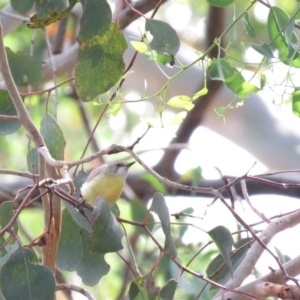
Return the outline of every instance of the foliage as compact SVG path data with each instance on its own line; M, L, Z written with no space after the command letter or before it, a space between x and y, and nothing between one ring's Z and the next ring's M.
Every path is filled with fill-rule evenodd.
M125 297L129 299L208 299L221 297L215 289L230 291L225 285L236 276L236 271L248 259L256 245L261 245L258 256L265 250L269 252L266 241L229 206L224 197L228 195L234 201L230 188L247 180L254 180L270 185L262 176L251 177L247 174L225 182L221 188L200 188L202 173L199 167L189 171L180 183L159 175L144 163L134 151L136 145L144 137L134 134L132 146L106 146L120 140L128 142L124 137L137 124L144 124L137 111L128 111L126 105L136 105L156 100L156 111L145 118L155 117L163 128L167 123L164 118L168 107L175 110L171 123L180 125L210 93L212 81L222 82L232 93L232 100L225 106L215 108L216 116L226 119L228 112L241 106L251 93L257 93L273 85L268 73L276 64L289 66L281 86L286 87L284 96L290 97L294 114L300 116L299 89L295 74L300 66L300 52L297 34L300 5L293 0L296 10L290 12L279 2L274 6L262 1L251 1L247 4L232 0L207 0L200 4L207 8L211 5L239 13L221 34L189 64L184 64L177 58L181 45L180 34L167 22L159 19L159 12L164 9L163 1L154 1L152 17L139 12L146 22L139 38L127 41L119 25L128 15L125 10L138 13L127 1L121 1L113 19L110 3L105 0L55 1L35 1L35 12L26 26L20 24L16 34L22 34L19 44L13 31L6 39L8 47L1 49L3 30L0 47L0 62L4 83L0 92L0 141L3 146L2 173L33 179L23 192L21 199L0 204L0 289L4 300L16 299L22 295L24 299L53 299L56 290L75 290L92 299L84 285L91 287L105 282L110 287L98 295L96 289L92 292L97 299ZM115 154L117 158L126 159L122 152L130 155L148 171L138 178L156 191L146 200L150 201L149 208L134 199L129 203L111 207L100 196L97 217L93 213L93 208L80 200L80 188L87 175L82 171L77 172L78 166L107 154ZM205 235L204 241L195 236L194 243L185 243L185 237L194 225L188 221L196 217L192 208L171 216L165 197L178 190L186 191L192 195L207 195L222 202L245 231L236 236L226 226L218 226L208 230L197 228L197 232ZM143 56L155 64L166 79L154 94L148 94L147 85L138 100L130 100L122 87L130 77L131 64L125 65L124 52L127 47L133 47L137 55ZM167 93L174 81L195 65L203 72L201 87L191 94L184 90L178 95L168 98ZM32 207L42 202L44 216L42 233L31 230L27 233L26 226L33 221L31 215ZM261 25L253 13L253 7L265 5L269 11L266 23ZM21 14L27 13L34 1L12 1L11 6ZM56 42L52 33L53 28L63 32L63 47L48 54ZM261 61L247 63L243 58L246 48L256 53ZM67 284L77 280L70 274L74 271L82 279L84 289ZM126 120L121 130L113 117L123 113ZM65 275L64 282L58 286L55 273L56 267ZM236 30L243 32L231 43L229 35ZM8 138L12 138L11 143L21 151L17 154L9 147ZM27 48L33 31L35 36L29 52ZM68 172L74 167L74 182L70 180ZM250 79L244 73L251 68L253 72ZM97 147L97 140L101 140L103 152ZM246 184L243 189L244 197L248 198ZM85 150L90 143L94 143L94 149ZM6 72L5 62L9 67L12 77ZM42 39L39 35L43 30L47 33ZM173 68L174 72L169 76L168 68ZM261 217L268 225L271 220ZM261 26L267 34L261 35ZM210 57L215 49L218 55ZM101 128L99 122L108 122ZM278 268L282 270L282 264L278 261ZM290 221L297 216L290 214ZM66 57L64 48L70 51ZM281 188L280 183L271 183ZM94 122L94 130L89 129ZM63 199L64 207L59 206Z

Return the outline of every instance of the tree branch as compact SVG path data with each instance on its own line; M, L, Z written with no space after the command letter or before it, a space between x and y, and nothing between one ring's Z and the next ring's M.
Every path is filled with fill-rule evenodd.
M232 289L240 286L246 277L250 275L259 258L265 249L255 240L249 251L243 260L234 273L232 278L225 284L226 288ZM265 246L269 243L276 234L287 229L295 226L299 224L300 220L300 210L299 210L286 216L280 217L272 222L263 230L259 236L260 240L264 242ZM224 299L224 292L220 291L214 299L219 300ZM297 274L290 273L286 270L289 275L292 276L299 275ZM229 297L226 295L226 299L232 299Z
M0 63L2 75L7 88L8 92L15 107L18 115L19 120L20 120L28 133L33 139L33 141L37 148L44 145L44 141L42 137L32 121L25 107L21 97L15 84L9 67L6 53L3 41L3 28L0 22Z

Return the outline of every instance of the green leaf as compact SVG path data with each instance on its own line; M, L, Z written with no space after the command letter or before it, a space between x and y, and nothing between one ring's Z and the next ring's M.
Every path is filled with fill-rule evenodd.
M142 279L143 278L138 278L131 283L129 290L128 296L129 300L148 300L150 299L148 294L145 288L141 287Z
M93 227L94 231L93 235L89 239L90 245L90 249L95 252L104 254L106 253L119 251L119 250L123 249L122 241L121 240L124 234L118 222L112 212L106 200L100 197L97 197L95 205L99 210L99 214L94 222Z
M231 273L230 269L226 263L225 263L223 258L220 253L216 257L211 260L206 270L207 277L212 280L219 283L227 282L230 277L231 277Z
M292 109L294 114L298 117L300 117L300 90L297 89L293 92L292 97Z
M195 187L199 186L200 183L202 179L202 168L200 167L196 167L191 170L192 172L192 186L197 186Z
M238 88L239 90L242 84L243 85L245 82L244 78L241 74L241 73L237 71L235 74L230 77L226 78L226 80L224 82L227 87L231 90L232 90L233 93L237 95Z
M38 261L32 249L20 248L15 251L1 269L0 274L0 285L1 291L6 300L24 299L37 300L43 299L44 300L53 300L55 292L55 280L50 269L46 267L37 264Z
M76 83L76 88L77 92L83 101L91 101L100 94L107 92L111 87L117 83L123 74L125 66L122 55L126 48L127 44L122 32L118 27L117 23L113 22L110 27L110 28L101 35L95 36L88 41L80 35L79 40L79 47L80 47L77 60L75 73Z
M75 271L82 279L83 283L89 286L94 286L99 282L100 278L108 273L110 268L108 264L105 262L103 254L92 252L89 246L89 239L90 235L84 230L76 224L70 215L67 210L63 210L62 217L62 228L57 257L57 264L59 268L70 272Z
M244 78L238 70L230 65L225 59L217 59L210 69L209 75L212 80L222 80L225 84L233 93L239 97L248 97L249 92L256 92L260 90L259 88L255 86L250 83L246 82ZM220 115L224 115L221 112Z
M250 46L255 50L261 54L269 58L274 58L274 56L270 46L269 45L265 43L260 45L259 44L251 43L250 42Z
M91 219L92 217L92 211L85 208L82 209L84 214L84 215L76 209L75 210L74 206L67 202L65 202L65 206L72 218L77 224L79 226L86 231L91 234L93 233L93 229L92 226L87 219L87 218Z
M211 67L209 75L211 79L216 80L222 80L225 84L233 93L239 97L247 97L249 92L258 92L259 88L245 81L244 77L241 74L236 68L230 66L228 62L222 59ZM218 112L218 114L223 116L223 113Z
M29 172L33 174L39 174L39 154L36 148L33 148L29 150L27 154L27 167Z
M164 184L157 179L152 175L147 173L141 176L141 179L146 181L149 182L154 189L155 190L164 194L165 193L167 193L167 190Z
M21 14L26 14L33 5L34 4L34 0L21 0L23 1L15 0L11 0L10 2L13 9L17 12Z
M260 86L261 90L264 88L267 82L267 78L265 74L261 74L260 79Z
M80 0L83 8L83 13L82 17L80 21L80 29L79 34L77 39L78 39L79 44L86 44L90 45L92 43L96 43L98 39L101 39L101 35L110 28L112 19L112 15L110 7L106 0Z
M192 104L193 99L185 95L180 95L178 96L172 97L167 103L170 107L181 108L185 109L188 111L190 111L194 106L193 102Z
M0 114L2 115L13 116L17 116L17 113L15 108L7 91L3 90L0 90ZM3 120L0 119L0 134L3 135L7 135L11 134L15 132L20 128L21 124L21 123L17 121Z
M147 209L144 203L140 202L142 201L132 200L134 201L130 201L130 207L131 215L131 219L136 222L143 222L145 219L147 215L149 216L148 217L147 222L152 223L147 226L150 231L153 229L155 220L154 219L152 215L150 214L148 215L148 210ZM141 235L145 235L148 236L146 232L141 227L137 226L135 230L139 232Z
M245 28L246 33L249 37L254 38L256 37L254 28L252 26L250 21L248 12L245 12L243 20L244 30Z
M227 113L227 108L225 107L218 107L214 109L218 117L225 117L226 111Z
M297 46L297 44L295 45L293 45L293 42L298 42L297 37L294 41L293 34L294 36L294 31L295 21L294 19L290 19L288 22L288 24L285 29L284 32L284 36L288 46L291 51L293 46L295 50Z
M205 87L203 88L199 91L195 93L192 97L193 100L195 100L202 96L206 95L208 93L208 89Z
M156 61L161 64L167 66L165 65L173 66L175 63L174 59L170 56L165 54L157 54L155 58Z
M65 206L72 218L77 224L79 226L91 234L93 233L93 229L92 226L83 214L78 211L78 210L74 208L74 206L67 202L65 202ZM74 184L76 189L76 193L74 195L75 198L79 199L80 193L80 189L82 185L85 181L88 176L88 174L84 172L80 171L73 181ZM86 216L90 218L92 217L92 213L89 209L83 208L83 210Z
M287 260L286 262L286 258L283 254L279 248L275 247L274 247L278 258L279 258L281 264L284 264L288 262Z
M174 115L172 120L171 123L171 124L175 124L177 125L181 124L186 117L187 116L187 112L186 111L182 111Z
M210 263L208 267L207 268L206 273L209 278L221 284L225 284L229 279L231 276L230 268L228 266L224 261L224 260L221 254L218 254ZM250 238L245 238L240 240L236 243L234 245L236 249L236 250L232 251L230 257L232 265L232 272L234 272L238 267L243 260L248 251L250 246L244 246L252 240L254 240Z
M152 276L145 276L147 277L139 278L135 279L131 284L129 290L128 298L131 300L159 300L158 293L159 293L159 289L154 285L154 281Z
M11 72L16 85L21 86L26 86L30 85L33 86L37 86L42 79L42 74L41 70L42 60L30 57L30 56L25 54L21 52L14 53L8 48L6 48L6 51Z
M79 51L75 69L76 87L77 92L83 101L90 101L99 95L107 91L121 79L125 66L122 55L127 46L126 41L116 22L111 23L112 16L110 7L106 0L81 0L84 10L81 22L80 31L77 39L79 44Z
M131 46L135 49L134 50L140 53L142 53L142 54L147 52L148 51L148 47L147 46L144 42L134 41L130 41Z
M182 174L180 178L180 182L184 184L189 184L191 181L191 186L199 186L200 183L202 179L202 170L199 166L188 170L183 174Z
M109 105L109 107L106 113L108 117L109 116L116 116L119 112L122 107L122 103L121 102L113 103L115 102L110 102Z
M272 42L272 46L277 49L279 50L281 58L282 57L287 57L288 53L287 42L285 39L284 35L284 31L288 21L289 21L289 17L287 13L282 9L278 7L274 6L270 9L268 17L268 29L269 37Z
M208 232L208 233L216 245L223 259L227 265L230 269L231 271L232 264L230 258L230 253L232 249L233 243L233 239L231 234L229 230L223 226L218 226L213 229Z
M111 204L110 209L113 215L117 218L121 217L120 216L120 210L117 204L116 203L112 205Z
M68 7L69 1L67 0L59 0L45 1L35 0L35 7L38 18L45 19L49 18L53 13L54 13L58 14L62 12Z
M182 225L181 227L180 225L179 232L179 236L182 237L183 237L183 236L188 230L189 229L189 225ZM191 215L194 213L194 209L190 207L185 209L181 212L184 214ZM181 223L182 222L188 217L182 216L180 216Z
M149 52L145 53L149 60L154 60L159 63L166 66L170 66L168 67L175 65L175 59L174 55L165 54L157 53L158 52L152 49L150 50L152 51L147 51Z
M136 280L131 283L129 290L129 295L128 293L129 300L136 300L143 299L141 300L148 299L146 298L141 295L140 296L140 291L139 284L140 282L137 284L137 280L139 281L141 280L139 279Z
M209 71L209 75L212 80L219 80L224 81L232 76L237 72L238 72L237 69L231 66L230 65L225 59L219 59L215 60Z
M31 17L31 23L26 25L30 28L42 28L48 25L66 17L77 2L77 0L57 0L45 1L35 0L35 7L37 14Z
M5 263L6 263L13 253L20 247L18 241L15 240L15 238L11 238L9 242L4 246L3 246L6 241L5 240L4 235L0 237L0 245L2 246L0 250L0 271L2 267Z
M284 63L296 67L300 68L300 57L298 49L298 39L296 35L289 26L289 22L291 22L291 19L287 13L282 9L276 6L272 6L269 13L268 18L268 31L271 42L273 47L279 51L279 59Z
M63 160L64 156L64 150L66 143L63 133L60 127L56 121L50 114L46 113L44 117L41 122L41 133L45 141L47 147L50 153L54 159L59 160Z
M3 202L0 206L0 230L2 230L10 221L14 215L13 208L13 202L12 202L6 201L8 202ZM15 232L16 234L18 230L17 222L16 220L12 226Z
M133 276L136 278L142 275L141 274L141 273L138 266L135 255L132 248L131 243L131 239L129 239L129 236L126 236L126 240L125 238L126 244L126 248L128 253L127 256L127 264L128 268L130 268L132 275Z
M177 281L173 279L170 279L165 286L161 289L160 294L160 299L163 300L170 300L174 299L174 296L176 291L177 285Z
M207 0L208 2L209 3L214 6L220 7L224 7L229 5L233 3L235 1L233 0Z
M248 82L244 82L236 89L236 93L238 97L243 98L247 98L250 92L255 93L257 93L261 89L252 84Z
M241 239L240 239L236 242L235 242L233 246L238 250L243 249L245 248L247 252L250 248L250 243L247 247L243 247L243 246L252 241L254 241L254 239L252 238L243 238ZM233 251L233 256L235 255L236 251Z
M164 197L161 193L155 192L153 196L153 200L150 209L153 213L154 211L158 216L161 222L162 228L166 238L165 237L164 253L168 254L175 258L177 254L176 248L173 241L170 230L170 220L169 211L166 205Z
M145 27L147 31L149 31L153 37L153 39L150 44L151 49L155 50L156 51L161 54L175 55L178 51L180 47L180 41L176 32L170 25L162 21L158 20L151 19L147 19Z

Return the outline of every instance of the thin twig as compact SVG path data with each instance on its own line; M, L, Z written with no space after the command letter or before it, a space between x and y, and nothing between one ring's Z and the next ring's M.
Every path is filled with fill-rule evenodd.
M132 6L127 0L124 0L124 1L130 9L131 10L141 17L144 17L145 18L144 14L139 11Z
M91 293L83 288L72 284L61 284L56 286L56 291L64 290L68 290L77 292L83 295L89 300L95 300L95 299Z
M0 174L12 175L17 176L23 177L31 179L36 179L40 176L38 174L34 174L26 172L11 170L4 169L0 169Z
M31 189L24 199L23 200L18 208L15 212L13 216L10 220L7 225L0 230L0 236L4 234L7 230L8 231L15 221L24 207L25 207L26 203L31 195L38 187L38 186L36 183Z
M241 180L241 183L240 181L242 191L244 198L249 206L255 214L256 214L264 221L269 224L271 221L262 213L257 210L252 203L248 194L247 189L246 183L245 180Z
M250 232L253 237L261 246L264 249L278 262L277 257L267 246L264 241L263 241L259 238L251 227L240 217L238 213L233 210L226 202L224 198L220 195L220 197L219 197L222 202L233 215L236 219L239 222ZM282 269L282 265L280 263L279 265Z
M2 120L11 121L20 121L18 116L3 115L0 115L0 119Z
M147 172L154 176L158 181L172 188L177 189L184 190L201 194L201 193L206 194L214 195L214 196L218 195L218 191L212 188L206 188L191 186L189 186L181 184L171 181L168 179L161 176L157 173L139 158L139 157L132 149L131 151L130 147L125 148L124 146L123 151L124 151L130 154Z

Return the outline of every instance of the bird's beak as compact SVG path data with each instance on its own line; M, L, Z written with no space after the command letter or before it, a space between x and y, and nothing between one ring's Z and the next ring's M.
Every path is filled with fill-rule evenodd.
M129 163L125 166L128 168L129 168L136 162L134 161Z

